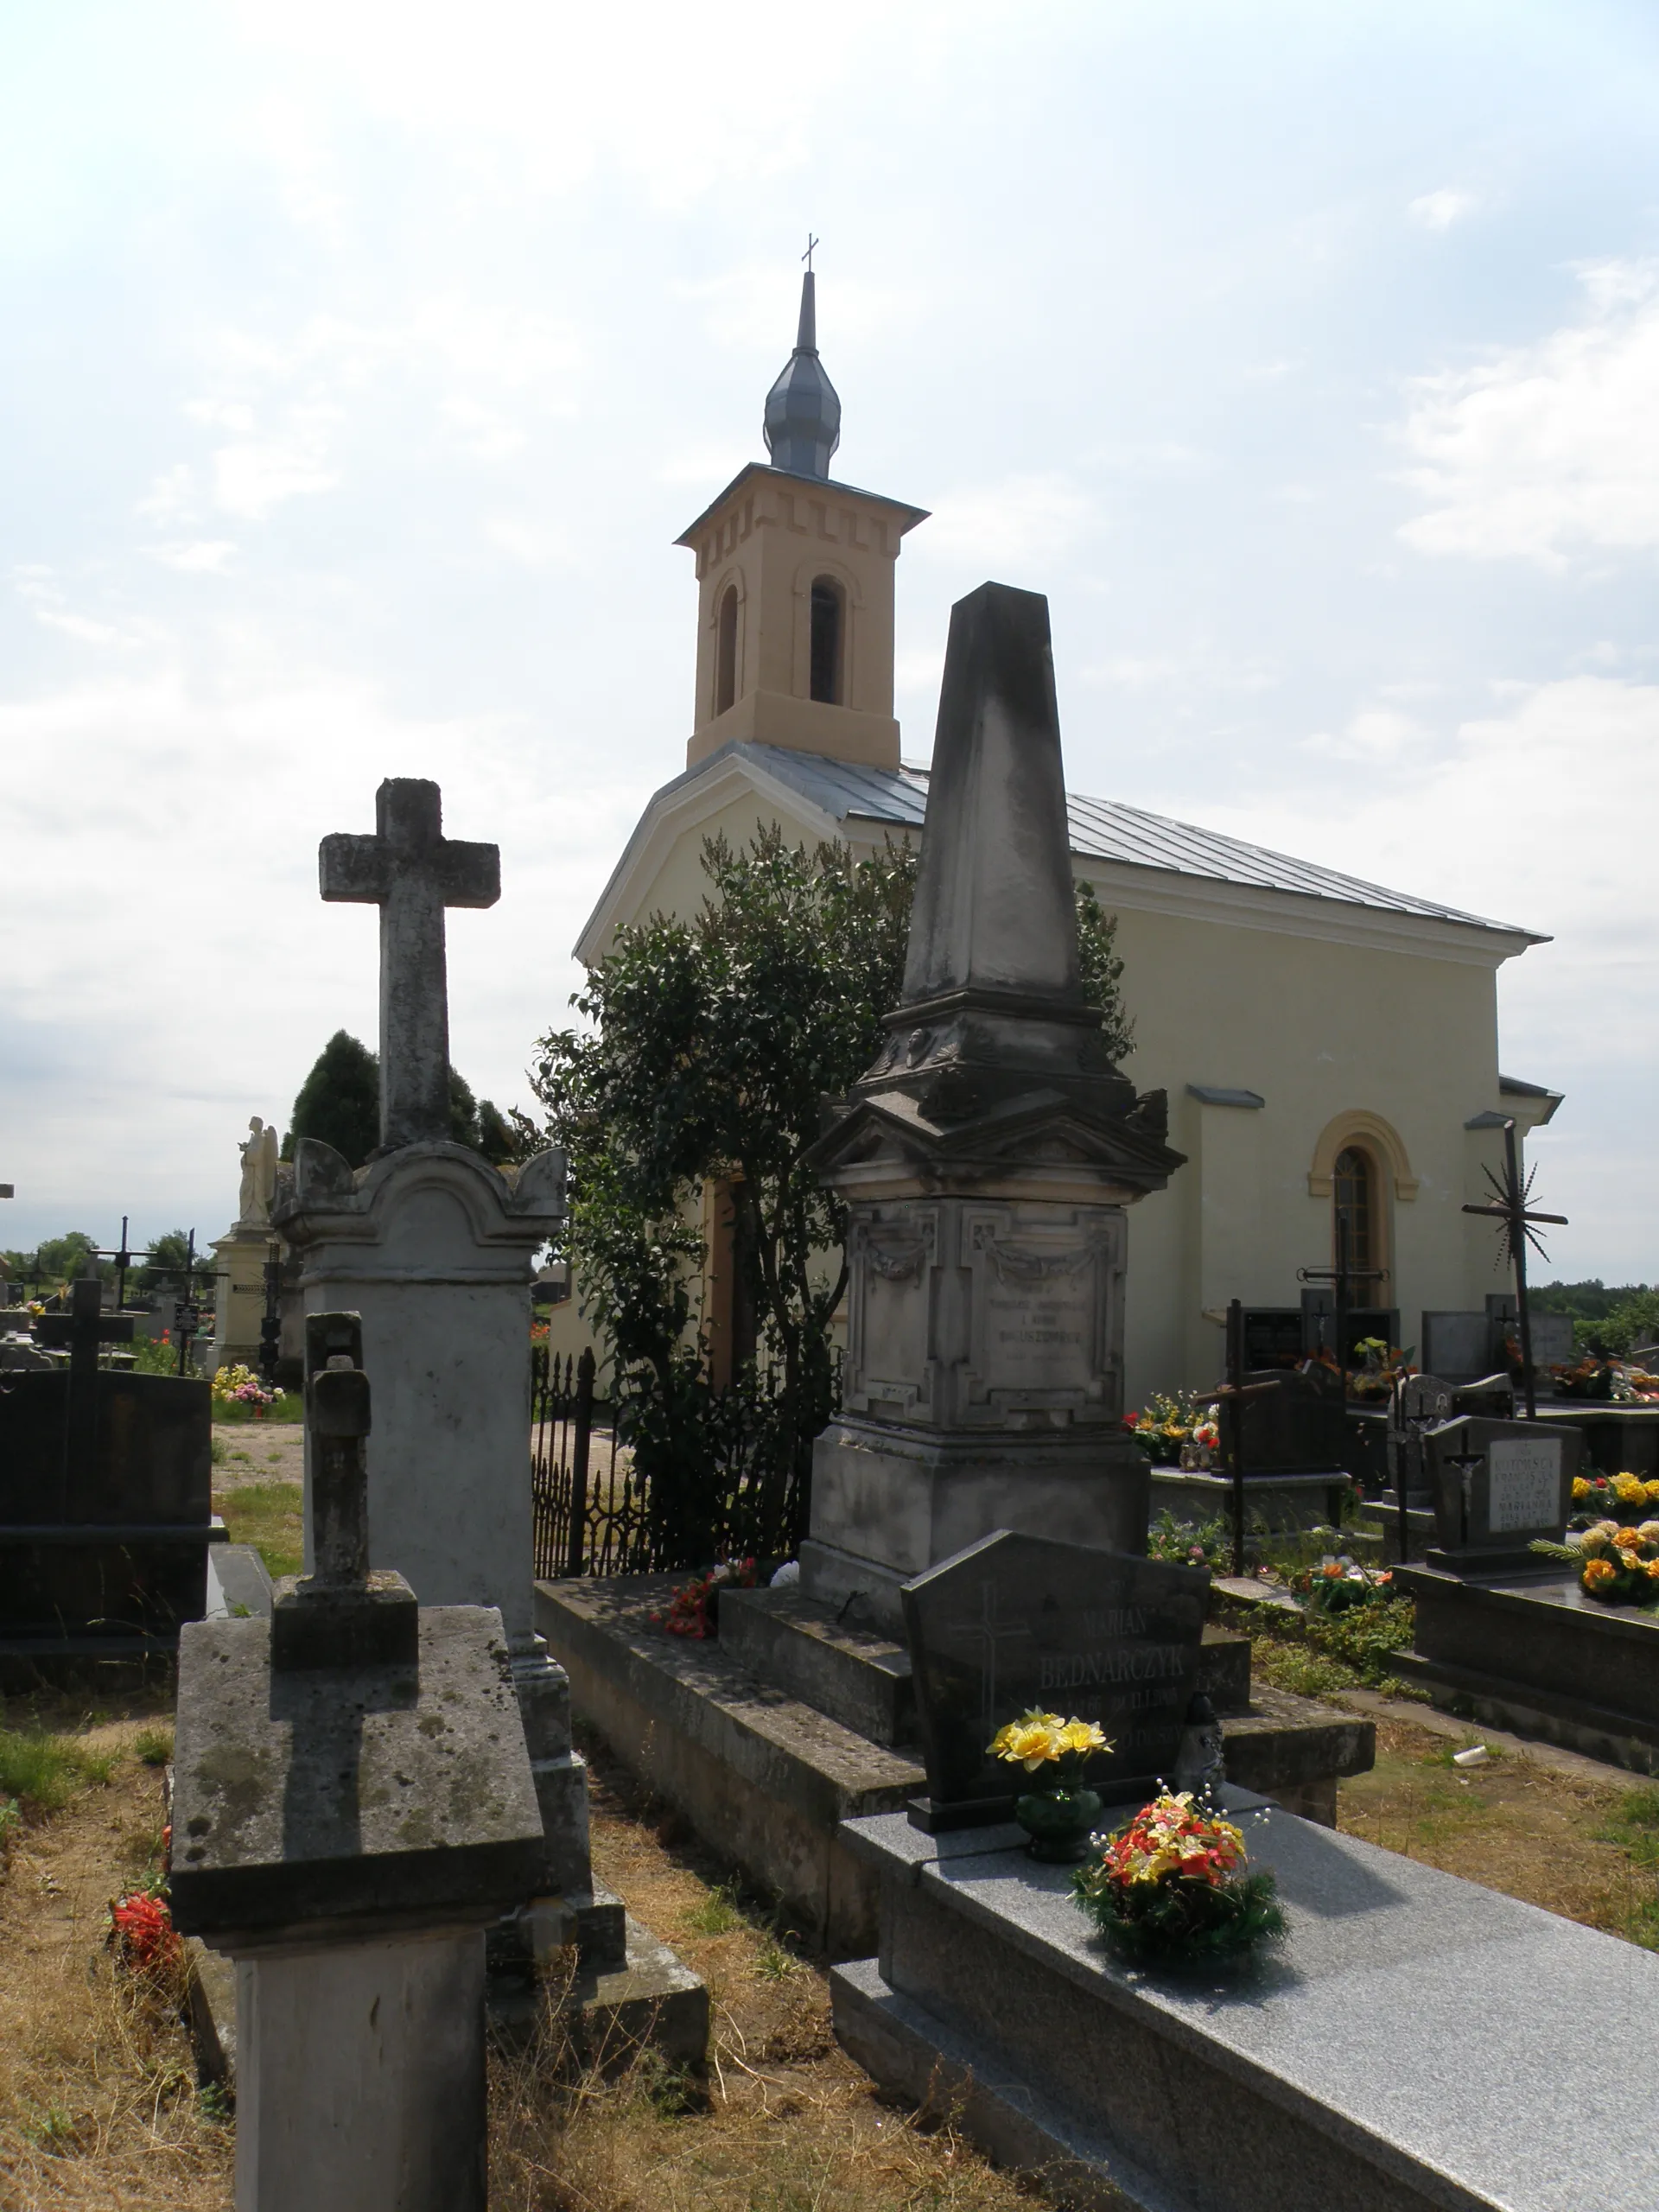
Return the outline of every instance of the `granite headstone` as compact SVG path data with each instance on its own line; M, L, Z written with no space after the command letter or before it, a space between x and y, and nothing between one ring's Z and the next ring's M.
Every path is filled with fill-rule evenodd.
M1085 1780L1109 1802L1143 1801L1175 1769L1196 1684L1209 1580L1208 1570L1171 1566L1129 1554L1002 1530L984 1538L904 1585L902 1594L929 1793L912 1811L918 1824L934 1831L1006 1819L1022 1788L1042 1786L989 1757L988 1747L1000 1726L1033 1708L1098 1722L1114 1748L1090 1763Z
M1317 1364L1300 1371L1269 1369L1247 1374L1245 1385L1273 1384L1243 1399L1243 1459L1250 1475L1297 1472L1330 1472L1344 1468L1347 1443L1345 1414L1338 1376Z
M1571 1509L1572 1484L1579 1468L1583 1439L1571 1427L1466 1415L1430 1429L1425 1435L1439 1542L1427 1554L1427 1565L1474 1578L1538 1572L1560 1573L1529 1549L1534 1538L1561 1541Z

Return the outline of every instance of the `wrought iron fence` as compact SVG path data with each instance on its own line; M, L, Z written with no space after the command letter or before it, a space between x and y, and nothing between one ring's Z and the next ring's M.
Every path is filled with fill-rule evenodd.
M660 1564L642 1482L636 1475L630 1451L618 1447L613 1408L595 1402L595 1361L592 1349L562 1359L538 1345L532 1353L532 1497L535 1575L538 1579L647 1572Z
M778 1390L771 1377L750 1378L743 1388L705 1395L691 1427L698 1440L690 1494L682 1479L658 1497L629 1440L629 1409L595 1402L595 1362L592 1351L561 1358L537 1345L532 1354L532 1487L535 1574L538 1580L652 1572L707 1566L717 1558L792 1556L804 1516L804 1494L779 1426ZM645 1459L658 1422L636 1406L632 1422Z

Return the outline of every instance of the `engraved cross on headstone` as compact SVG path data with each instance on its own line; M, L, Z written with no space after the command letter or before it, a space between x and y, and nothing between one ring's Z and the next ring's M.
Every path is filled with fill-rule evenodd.
M487 907L499 898L499 847L446 839L442 833L440 786L424 779L389 779L377 792L377 833L372 836L335 833L320 842L321 893L324 900L376 904L380 906L380 1136L383 1149L446 1139L449 1134L448 1015L444 910L447 906Z

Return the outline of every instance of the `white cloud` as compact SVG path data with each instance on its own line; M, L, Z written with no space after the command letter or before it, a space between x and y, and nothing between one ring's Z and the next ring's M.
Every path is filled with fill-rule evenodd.
M238 548L230 540L186 540L156 543L146 549L151 558L169 568L186 573L226 574Z
M1651 861L1659 836L1659 791L1651 771L1659 752L1659 687L1586 676L1509 690L1505 711L1466 721L1437 747L1421 725L1386 709L1359 713L1339 739L1311 741L1378 773L1297 778L1274 803L1205 812L1217 827L1369 880L1553 937L1503 969L1502 985L1505 1061L1521 1053L1532 1064L1518 1071L1554 1082L1572 1058L1646 1065L1659 1012L1659 875Z
M1018 583L1024 580L1012 571L1027 563L1041 567L1071 549L1093 517L1093 504L1070 480L1058 474L1009 475L998 483L963 488L938 499L927 527L913 541L923 558L981 565L1000 581Z
M1420 196L1410 202L1408 212L1412 219L1424 228L1436 232L1444 232L1471 213L1478 203L1469 193L1443 188Z
M1584 273L1588 314L1538 344L1510 349L1473 369L1421 379L1402 436L1418 464L1408 479L1428 500L1426 510L1404 525L1401 534L1421 553L1522 558L1554 567L1583 549L1649 550L1659 544L1659 296L1650 265L1606 264Z

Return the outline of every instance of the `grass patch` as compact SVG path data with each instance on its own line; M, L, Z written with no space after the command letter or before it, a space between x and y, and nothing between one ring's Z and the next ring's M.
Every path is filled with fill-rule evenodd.
M41 1730L17 1731L0 1730L0 1800L15 1800L26 1810L48 1814L61 1809L81 1787L108 1784L118 1763L118 1752L79 1746L72 1739Z
M692 1933L710 1937L728 1934L745 1925L745 1916L741 1910L730 1889L722 1885L712 1889L684 1915L684 1923Z
M300 1483L272 1482L239 1485L226 1492L219 1507L231 1541L257 1548L272 1578L301 1573L303 1561L302 1486Z
M166 1765L173 1757L174 1737L172 1729L153 1725L141 1729L134 1740L133 1749L139 1760L147 1766L158 1767Z
M1379 1725L1377 1763L1371 1772L1344 1780L1338 1789L1338 1826L1346 1832L1648 1948L1659 1950L1659 1786L1624 1789L1514 1754L1473 1769L1458 1770L1449 1762L1465 1743L1402 1722Z
M1311 1648L1306 1642L1263 1637L1253 1642L1252 1673L1274 1688L1314 1699L1334 1692L1362 1686L1353 1669Z

